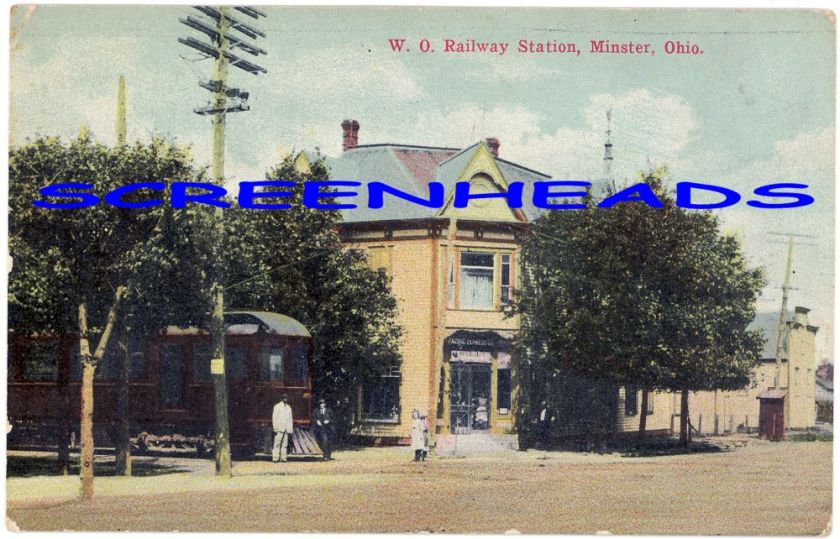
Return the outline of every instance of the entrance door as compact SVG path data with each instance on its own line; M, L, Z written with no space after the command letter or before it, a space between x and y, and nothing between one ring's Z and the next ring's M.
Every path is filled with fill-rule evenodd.
M490 426L490 382L491 376L490 365L470 363L451 362L450 389L450 407L451 413L450 422L450 429L453 434L468 434L475 430L488 430Z

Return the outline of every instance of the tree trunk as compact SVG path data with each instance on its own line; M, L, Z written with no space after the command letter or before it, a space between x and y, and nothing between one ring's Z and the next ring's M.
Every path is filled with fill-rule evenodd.
M80 498L84 501L92 500L94 493L94 440L93 436L94 390L93 385L95 368L98 362L103 356L116 319L117 310L126 289L122 285L116 289L114 302L109 310L104 328L95 352L91 355L88 333L88 324L86 302L81 302L78 307L78 324L80 336L80 353L83 365L81 391L80 451Z
M62 408L59 426L58 441L58 451L59 475L69 475L70 471L70 442L71 420L69 413L70 407L69 369L64 368L59 374L60 385L59 391Z
M681 395L680 420L680 443L683 447L688 448L689 444L688 422L689 418L688 401L689 393L687 389L683 389Z
M116 476L132 476L132 470L130 448L129 392L129 384L130 354L128 344L128 335L124 325L119 332L117 346L121 359L119 363L117 385L117 407L118 423L115 430L116 434L115 445L115 460Z
M94 475L93 465L94 457L93 422L93 382L95 366L91 361L84 361L83 366L81 392L81 415L80 438L80 475L81 481L80 498L84 501L92 500L94 493L93 483ZM86 348L89 356L89 346L87 338L83 338L80 342L82 349Z
M642 392L641 407L639 419L638 439L639 443L644 443L646 430L647 416L649 393L648 389L643 389Z

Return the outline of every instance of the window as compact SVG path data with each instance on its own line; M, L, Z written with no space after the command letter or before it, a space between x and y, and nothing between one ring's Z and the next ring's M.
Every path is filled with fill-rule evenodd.
M54 381L58 379L58 365L59 345L58 341L29 341L24 345L23 358L23 375L24 379L34 381Z
M371 269L387 276L391 276L391 259L392 247L370 247L368 253L368 261Z
M141 337L131 337L129 340L129 378L133 380L144 380L148 378L145 350L145 343Z
M647 415L651 415L654 414L654 396L653 394L649 392L648 394L647 407L646 411Z
M511 254L501 254L500 277L500 301L501 305L509 305L511 300Z
M172 343L165 343L160 346L159 356L160 360L160 391L161 405L166 408L180 408L183 403L183 390L182 349L181 345Z
M303 385L306 383L308 374L308 351L306 345L302 343L294 343L289 345L289 356L288 383L291 385Z
M212 382L212 378L210 368L210 364L212 357L212 345L208 342L193 344L193 378L196 383L208 383Z
M248 361L248 349L243 346L226 346L225 351L226 374L232 380L243 380L247 378L249 374Z
M459 300L461 308L470 309L493 309L493 281L494 259L493 254L485 253L463 252L460 257L460 281Z
M208 383L212 382L212 376L210 367L213 354L212 351L212 344L208 342L201 342L193 345L193 378L196 383ZM240 380L248 377L248 351L246 347L240 346L226 346L225 351L225 362L226 376L234 380Z
M112 336L110 339L102 358L98 363L94 372L94 379L98 380L111 379L116 379L120 360L116 339ZM76 381L82 379L82 361L79 342L76 341L71 350L70 379ZM90 354L94 355L94 349L97 343L93 340L88 343L91 347Z
M448 307L453 309L455 298L455 261L450 259L449 263L448 286Z
M499 369L497 372L497 399L498 403L497 408L501 414L505 414L509 413L511 406L511 369L507 368L505 369Z
M634 386L627 386L625 389L625 415L630 416L634 416L638 414L638 389Z
M279 346L262 346L260 353L260 379L264 381L283 381L284 377L283 372L283 349Z
M377 383L367 385L363 391L363 416L365 420L382 421L395 423L399 421L400 405L400 378L399 366L392 366L386 373L381 376Z

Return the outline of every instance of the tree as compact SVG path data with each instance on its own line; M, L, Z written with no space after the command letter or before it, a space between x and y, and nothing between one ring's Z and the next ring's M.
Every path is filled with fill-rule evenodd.
M158 316L164 305L183 314L197 312L188 302L157 302L161 297L196 289L191 283L200 282L193 273L200 270L201 264L182 264L187 256L171 248L188 236L189 230L176 230L179 219L162 205L141 209L128 209L99 204L84 208L59 210L34 206L33 201L42 199L38 190L47 185L72 182L91 185L96 193L105 193L127 182L170 182L192 179L195 175L185 151L157 139L146 145L123 146L113 149L93 142L85 135L65 145L56 138L41 138L14 149L10 152L10 252L15 260L9 286L10 330L23 333L78 334L82 367L80 457L81 480L80 497L86 500L93 497L93 380L96 367L101 360L120 321L140 327L150 320L163 320ZM150 275L171 274L179 263L179 279L151 280ZM125 195L126 200L140 200L142 194Z
M516 296L515 309L523 318L521 341L528 348L533 362L550 371L566 371L574 375L642 389L639 438L644 439L647 400L650 390L683 391L682 421L684 443L688 390L727 389L746 386L763 344L759 332L746 330L755 313L755 300L764 283L760 270L747 268L736 239L721 235L717 220L711 213L679 209L662 185L663 168L639 177L640 191L660 201L658 209L639 200L601 209L590 197L584 210L547 212L533 222L532 233L523 246L522 258L525 276L522 289Z
M267 310L283 313L301 321L313 335L313 359L312 380L316 398L326 398L337 413L337 433L345 436L349 431L357 405L358 391L363 384L377 380L387 367L399 363L398 341L402 332L396 322L396 300L390 292L388 277L370 270L363 253L342 247L336 228L341 218L337 211L305 208L301 203L304 182L328 180L328 172L322 161L313 164L311 173L303 174L295 170L292 160L287 159L267 172L267 180L295 181L295 187L279 189L291 191L294 195L280 200L262 199L258 203L289 203L291 208L273 211L233 208L226 210L226 302L242 308Z

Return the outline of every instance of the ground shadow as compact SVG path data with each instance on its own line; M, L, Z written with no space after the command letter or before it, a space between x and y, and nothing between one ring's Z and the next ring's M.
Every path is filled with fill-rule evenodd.
M61 471L57 456L7 456L7 478L61 475ZM132 459L132 476L139 477L164 475L188 471L189 469L181 466L159 464L156 459ZM94 475L99 476L115 476L115 462L94 462ZM69 473L66 475L78 475L80 471L78 459L71 456Z

